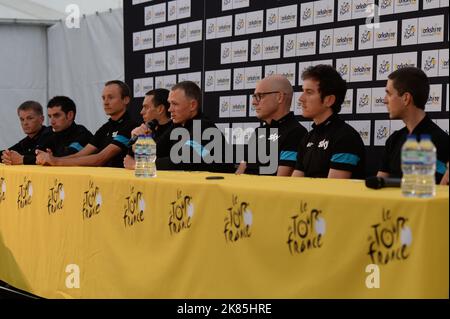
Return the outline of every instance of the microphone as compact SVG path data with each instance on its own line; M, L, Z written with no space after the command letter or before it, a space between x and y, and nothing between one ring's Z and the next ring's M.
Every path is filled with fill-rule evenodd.
M146 123L145 124L149 130L153 132L157 127L159 124L157 120L155 119ZM133 135L129 141L128 146L129 147L130 147L135 144L138 139L139 136L137 135Z
M379 189L387 187L400 187L401 185L401 179L399 178L391 178L387 177L387 178L375 176L370 177L366 178L365 183L366 187L374 189Z

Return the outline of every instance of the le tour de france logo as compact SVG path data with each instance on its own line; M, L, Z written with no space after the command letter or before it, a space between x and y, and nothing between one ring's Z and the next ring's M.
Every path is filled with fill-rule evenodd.
M225 218L224 234L226 242L235 242L243 238L249 238L251 235L251 227L253 223L253 214L250 208L250 204L247 202L242 202L238 200L238 196L232 194L232 206L227 209L227 214Z
M143 193L139 191L135 191L135 187L131 187L130 193L125 199L123 218L125 228L126 227L131 227L135 225L144 221L144 214L146 206Z
M310 209L308 207L308 203L301 201L299 212L290 217L290 225L288 228L288 237L287 244L291 255L304 253L309 250L321 248L323 244L323 236L325 235L326 225L322 210L314 208Z
M189 229L192 225L192 219L194 215L194 205L192 196L187 195L183 195L182 191L178 190L177 192L176 199L170 203L169 220L168 224L170 231L171 235L179 233L184 229Z
M33 190L32 182L26 177L25 176L24 181L20 186L19 184L18 196L17 200L18 208L21 209L25 208L27 206L31 205L32 202Z
M6 200L6 182L5 178L1 177L0 180L0 204L4 201Z
M88 190L85 191L83 195L83 202L82 209L83 219L89 219L96 215L100 214L101 210L102 202L102 198L99 187L95 186L93 182L90 180Z
M65 196L64 187L63 183L59 182L58 179L55 179L53 186L50 187L48 197L47 208L49 215L50 215L54 214L63 209Z
M406 260L410 254L410 249L412 242L412 233L411 228L407 225L408 219L402 216L394 217L390 209L383 209L382 213L381 222L371 225L371 233L368 238L369 243L368 252L372 264L385 265L393 261L397 261Z

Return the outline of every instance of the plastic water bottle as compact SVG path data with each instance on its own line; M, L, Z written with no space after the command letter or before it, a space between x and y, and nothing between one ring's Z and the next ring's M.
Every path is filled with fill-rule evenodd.
M148 149L147 168L148 177L156 177L157 175L156 164L155 164L157 156L157 147L156 143L151 135L147 136L146 143Z
M410 135L407 139L402 148L401 155L401 166L403 175L401 183L401 188L403 196L410 197L415 197L415 192L417 177L416 166L419 160L419 145L415 135Z
M135 176L141 178L146 177L146 168L145 170L146 163L145 144L145 137L144 135L140 135L135 145Z
M435 196L436 187L435 187L436 157L436 148L432 142L430 135L421 135L420 138L419 149L420 159L419 163L416 167L417 174L416 197L425 198L431 197Z

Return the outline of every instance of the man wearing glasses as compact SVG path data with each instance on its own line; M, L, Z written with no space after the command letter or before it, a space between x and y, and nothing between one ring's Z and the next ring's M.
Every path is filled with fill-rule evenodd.
M249 153L256 150L250 146L261 147L261 143L266 143L266 151L270 150L270 143L278 143L278 152L277 157L278 163L277 168L273 175L282 176L291 176L295 166L298 146L301 140L307 131L295 118L293 112L290 111L293 97L293 89L288 79L282 75L271 75L257 83L253 96L252 102L255 108L257 118L262 122L261 127L256 130L249 140ZM239 173L262 174L260 168L262 164L258 163L248 163L246 169L241 165Z

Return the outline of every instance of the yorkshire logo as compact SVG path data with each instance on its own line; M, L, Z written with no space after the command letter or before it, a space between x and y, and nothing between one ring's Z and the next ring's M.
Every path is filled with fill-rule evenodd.
M19 209L22 209L32 203L33 189L32 183L26 176L24 179L23 185L22 183L19 187L17 203Z
M317 11L316 14L317 17L328 17L332 15L332 11L334 10L331 9L321 9Z
M351 7L350 2L344 1L346 2L343 2L341 6L339 11L340 15L344 15L350 12Z
M152 16L152 15L151 11L148 11L145 17L145 20L151 20Z
M146 207L142 192L135 192L134 187L131 187L130 195L125 198L124 212L123 217L125 227L130 227L136 224L144 221L144 217L145 207Z
M277 23L277 17L275 13L272 13L268 18L268 25L271 26Z
M408 219L402 216L394 217L389 209L388 210L382 209L382 221L371 226L372 229L371 234L368 238L369 244L368 254L370 257L372 264L385 265L393 261L397 261L406 260L409 256L412 240L412 232L409 226L407 225Z
M236 29L238 30L242 30L245 26L245 24L244 19L240 18L236 24Z
M322 240L326 230L326 223L321 210L315 209L308 210L308 204L305 202L301 202L299 213L292 216L290 222L291 224L288 228L288 237L287 244L291 255L300 254L312 249L321 248L323 244Z
M280 136L276 133L272 134L271 134L268 139L268 140L272 142L276 142L279 138Z
M224 0L224 6L229 5L232 1L233 0Z
M385 60L383 60L379 67L379 74L385 74L390 73L391 65L390 67L390 62Z
M302 18L302 20L307 20L311 18L312 16L312 12L311 8L307 8L303 13Z
M409 25L405 28L404 33L404 39L409 39L415 36L416 32L416 27L413 25Z
M294 40L291 39L287 41L285 49L287 53L288 52L289 52L295 49L295 44Z
M49 191L47 206L48 211L49 215L54 214L59 211L63 209L65 196L64 187L64 185L56 179L55 179L53 187L50 188Z
M84 192L82 210L83 219L89 219L96 215L100 214L101 210L102 198L99 187L95 186L93 182L90 180L88 190Z
M443 28L439 26L427 26L429 27L422 28L421 32L422 34L422 36L436 36L441 34Z
M328 35L326 35L322 40L321 47L324 48L325 48L331 45L331 37Z
M261 52L261 46L260 44L256 44L253 48L252 53L252 55L259 55Z
M237 196L233 195L232 198L232 206L226 210L229 210L225 219L224 235L227 242L235 242L243 238L249 238L251 235L251 227L253 223L253 213L249 208L250 204L246 202L240 202Z
M0 204L4 201L6 200L6 180L4 178L0 178Z
M369 30L365 30L361 35L361 43L365 44L366 43L370 41L371 41L372 33L373 32Z
M369 74L371 70L371 67L366 65L364 66L358 66L353 68L353 73L356 75L360 75Z
M386 41L394 39L396 35L396 32L381 32L377 33L377 39L381 41Z
M163 40L163 34L162 33L158 33L156 38L156 42L162 42Z
M383 9L385 9L391 6L392 6L392 0L381 0L380 3L380 7Z
M402 63L395 65L396 67L396 69L400 69L408 67L412 67L416 66L412 63L410 63L404 62L406 63Z
M346 64L344 64L340 66L337 71L338 71L338 72L341 76L342 77L346 76L348 73L348 65Z
M380 140L384 139L388 137L388 133L389 131L387 127L386 126L383 126L379 127L376 133L376 137L379 141Z
M146 62L146 67L148 68L152 67L152 58L148 58Z
M440 63L441 68L444 69L448 69L449 67L449 59L441 58Z
M183 196L181 191L177 191L177 196L176 200L171 203L169 215L169 221L168 225L170 230L171 235L175 233L180 233L184 229L188 229L192 226L191 222L194 214L193 198L189 195Z
M313 48L315 44L314 45L314 41L301 41L300 43L299 41L298 47L299 45L299 49L308 49Z
M426 58L424 68L425 71L428 71L432 69L435 69L436 65L436 59L434 57L430 57L430 56Z
M364 94L360 97L358 105L360 109L361 108L365 107L369 105L369 98L368 94Z

